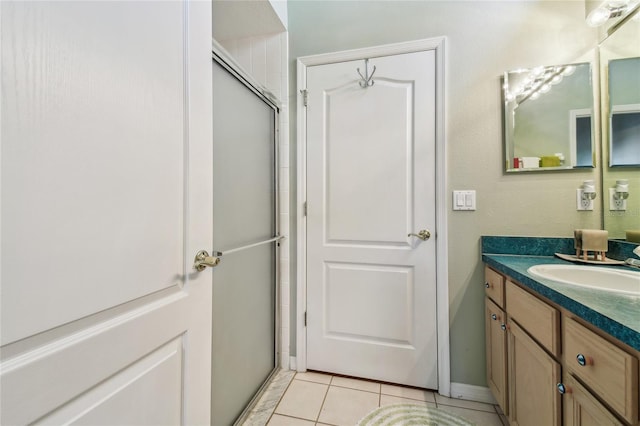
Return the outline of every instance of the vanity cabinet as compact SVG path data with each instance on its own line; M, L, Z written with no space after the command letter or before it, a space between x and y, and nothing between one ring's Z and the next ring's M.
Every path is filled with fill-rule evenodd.
M599 336L570 317L567 317L564 322L563 339L564 345L565 363L569 372L590 388L627 421L631 423L638 420L638 359Z
M485 271L485 319L488 386L512 425L639 425L639 389L638 352L613 339L594 327L585 323L570 312L535 294L510 278L486 266Z
M564 394L563 421L565 426L594 426L617 425L624 425L584 387L570 374L565 373L562 384Z
M556 384L560 382L560 363L551 356L515 322L509 322L508 336L509 412L509 418L511 425L524 425L538 426L542 425L557 426L561 424L561 396L556 389Z
M486 347L486 361L487 379L488 385L502 410L508 416L507 381L507 346L506 317L503 310L488 297L485 300L485 312L486 318L485 325Z

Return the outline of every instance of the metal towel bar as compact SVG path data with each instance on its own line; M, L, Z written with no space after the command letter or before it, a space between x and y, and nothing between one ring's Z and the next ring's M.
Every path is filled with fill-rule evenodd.
M221 251L215 251L211 254L218 257L230 254L236 252L251 248L262 245L282 240L285 237L278 235L270 239L255 243L250 244L235 248L227 250Z
M262 245L279 241L285 237L279 235L270 239L255 243L220 252L214 251L210 257L206 250L201 250L196 254L193 267L198 271L202 271L206 269L206 267L214 267L219 264L223 255L227 255L236 252Z

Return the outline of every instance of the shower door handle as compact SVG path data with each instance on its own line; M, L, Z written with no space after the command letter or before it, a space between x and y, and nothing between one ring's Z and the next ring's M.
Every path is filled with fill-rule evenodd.
M194 268L198 271L203 271L207 267L214 267L218 265L221 261L220 257L213 256L209 256L208 252L204 250L200 250L196 255L194 261Z

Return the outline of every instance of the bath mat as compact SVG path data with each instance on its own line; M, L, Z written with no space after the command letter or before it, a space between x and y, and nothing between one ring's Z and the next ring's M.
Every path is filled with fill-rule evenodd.
M358 422L357 426L397 426L412 425L465 426L470 426L474 424L462 418L439 409L420 405L410 404L396 404L377 408L371 412Z

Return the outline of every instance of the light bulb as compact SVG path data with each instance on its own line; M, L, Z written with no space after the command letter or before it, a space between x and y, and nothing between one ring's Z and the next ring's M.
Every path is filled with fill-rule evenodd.
M555 85L561 82L563 78L561 74L557 74L551 79L549 83L553 85Z
M531 75L535 78L536 78L544 74L545 68L542 66L538 66L534 68L533 68L531 72Z
M600 6L589 13L586 19L587 24L591 27L597 27L605 23L610 17L610 10L604 6Z

